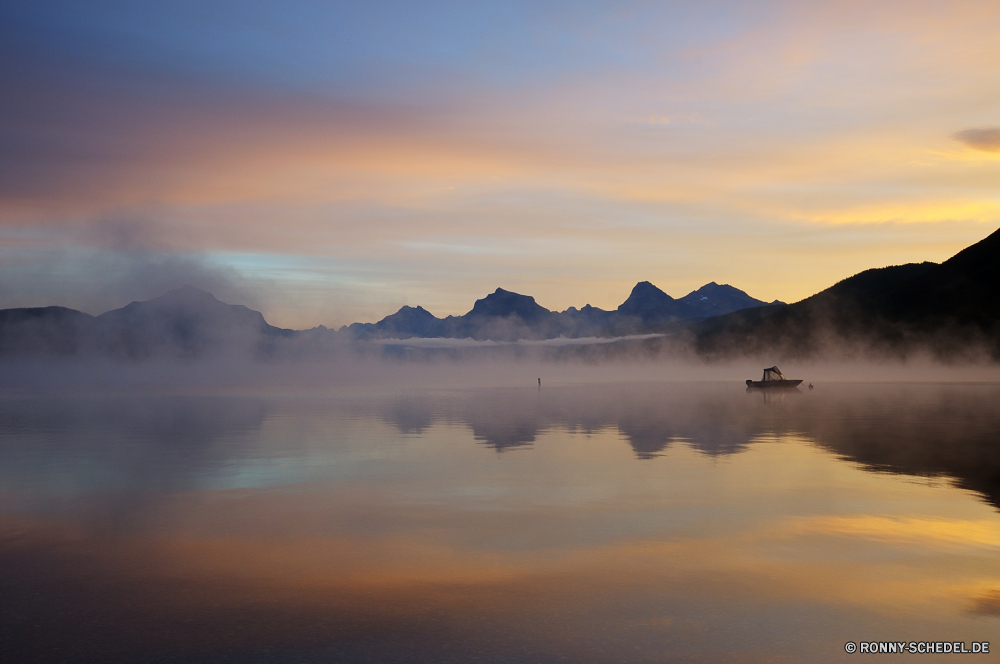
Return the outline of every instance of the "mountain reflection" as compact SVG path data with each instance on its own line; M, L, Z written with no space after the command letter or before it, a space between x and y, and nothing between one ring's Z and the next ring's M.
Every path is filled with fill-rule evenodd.
M433 405L425 399L411 398L396 399L383 413L383 419L392 425L403 435L421 435L436 421Z
M614 427L630 445L638 459L647 460L660 456L674 443L680 441L705 454L714 456L737 453L743 450L763 428L743 421L745 404L733 400L732 390L719 391L716 386L703 386L699 389L678 390L662 386L606 386L535 391L531 390L489 390L471 393L458 398L422 399L399 398L383 405L380 417L405 435L424 430L440 419L460 423L471 429L475 440L499 452L532 445L541 433L551 430L560 429L587 434Z
M0 402L0 481L11 487L27 476L53 493L71 493L91 485L121 491L172 491L190 488L245 460L279 456L313 466L320 477L326 472L307 459L311 451L292 449L287 440L262 443L256 439L270 417L291 408L296 422L313 422L346 409L355 417L379 419L406 437L433 436L436 425L467 427L474 441L499 453L536 446L548 432L584 434L615 430L640 462L652 463L680 445L717 458L745 452L756 441L792 436L807 441L869 471L951 478L957 486L978 492L1000 509L1000 412L994 406L1000 396L1000 386L834 385L777 396L743 392L742 386L647 384L423 393L340 402L324 400L291 404L260 398L207 396L55 398L8 398Z
M929 477L944 476L954 479L956 486L981 493L994 507L1000 508L1000 413L996 408L1000 390L981 386L926 387L888 389L885 394L863 395L816 404L797 416L794 422L806 430L818 445L859 464L868 471L898 473Z
M545 431L563 430L585 434L610 428L617 430L639 460L652 460L667 453L673 445L682 444L708 456L740 454L756 439L780 436L798 436L874 472L951 477L959 487L982 493L989 502L1000 509L1000 447L996 444L1000 425L1000 413L994 408L1000 389L990 386L936 385L830 385L811 392L797 391L776 395L745 391L741 388L706 384L693 386L647 385L569 387L544 390L488 390L447 397L390 401L381 408L380 417L405 434L425 432L439 420L462 424L470 428L475 440L499 452L533 445Z

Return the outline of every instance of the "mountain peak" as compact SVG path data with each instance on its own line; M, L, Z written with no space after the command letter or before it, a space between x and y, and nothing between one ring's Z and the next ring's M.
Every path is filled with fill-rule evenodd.
M720 315L743 309L760 306L767 304L750 296L746 293L728 284L719 284L713 281L679 299L697 310L700 316L706 317Z
M220 301L212 293L186 285L149 300L132 302L124 307L106 312L96 318L104 321L149 319L166 320L172 318L190 321L200 320L207 324L216 326L225 325L265 331L270 333L279 329L269 325L262 314L243 305L233 305Z
M664 306L669 307L675 303L675 299L648 281L643 281L636 284L625 302L617 308L619 312L630 314L641 314L654 311Z
M503 317L516 315L525 321L532 321L552 312L537 304L533 297L512 292L497 288L494 292L481 299L476 301L470 315L480 316Z
M618 307L617 312L624 315L641 319L644 324L657 324L689 318L696 317L697 313L688 305L673 298L650 282L643 281L636 284L626 301Z
M386 317L374 324L366 334L373 337L406 338L417 336L427 336L432 334L436 326L440 323L440 319L437 318L421 306L411 307L405 304L397 312Z

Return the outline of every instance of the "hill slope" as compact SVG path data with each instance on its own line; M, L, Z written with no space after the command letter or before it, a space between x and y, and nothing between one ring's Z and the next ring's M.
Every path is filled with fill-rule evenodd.
M696 351L705 356L757 355L769 354L773 357L806 357L828 352L875 353L902 358L922 349L942 358L954 358L984 348L996 358L1000 353L1000 230L941 264L925 262L864 271L796 304L742 311L705 321L691 330Z

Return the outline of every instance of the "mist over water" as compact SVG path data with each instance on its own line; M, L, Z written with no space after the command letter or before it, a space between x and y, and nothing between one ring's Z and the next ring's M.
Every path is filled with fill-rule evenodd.
M243 374L153 389L10 391L0 400L0 578L3 593L0 650L16 661L487 662L842 661L846 640L990 640L1000 613L1000 474L998 385L989 383L815 382L817 388L775 393L745 390L740 381L685 381L745 367L600 366L517 365L485 364L418 373L394 382L373 376L367 386L283 389L279 371L266 390ZM820 376L822 367L782 367L790 377Z
M540 377L544 386L639 382L678 383L719 381L742 385L746 379L760 380L762 369L778 362L787 377L815 383L871 382L1000 383L1000 366L990 361L945 363L929 358L916 357L909 360L860 358L787 361L769 354L731 360L707 361L692 357L664 356L634 348L624 354L620 348L612 355L579 356L579 346L555 347L508 344L457 350L434 348L428 353L369 352L346 348L331 356L265 360L229 356L203 359L153 358L140 361L119 361L100 358L0 358L0 394L64 394L102 392L269 394L389 394L402 391L468 388L533 386Z

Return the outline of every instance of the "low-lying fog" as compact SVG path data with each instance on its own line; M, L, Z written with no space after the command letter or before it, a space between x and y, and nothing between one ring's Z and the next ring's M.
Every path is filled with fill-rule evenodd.
M467 358L442 356L435 359L415 359L348 355L323 360L295 361L267 361L154 359L142 361L120 361L97 359L9 359L0 361L0 390L7 393L112 390L283 391L387 391L443 388L521 386L548 386L589 383L632 382L722 382L742 385L746 379L760 380L763 368L775 365L773 357L714 362L656 358L588 361L549 359L522 353L491 357ZM886 360L842 360L835 361L783 362L778 365L787 378L804 380L801 388L831 382L1000 382L1000 365L984 362L977 364L944 364L931 360L892 361Z

